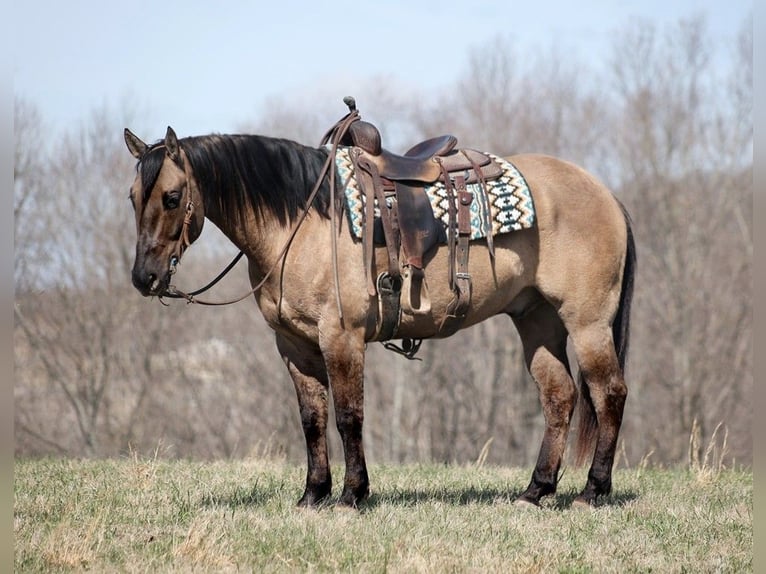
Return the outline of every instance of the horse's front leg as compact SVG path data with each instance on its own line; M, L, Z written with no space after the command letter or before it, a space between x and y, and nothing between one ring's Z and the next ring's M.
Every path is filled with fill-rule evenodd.
M277 345L294 383L299 404L302 427L305 436L307 452L307 470L305 491L297 505L306 507L315 506L330 496L332 487L326 439L326 431L328 415L328 384L327 373L323 358L318 348L295 342L278 334Z
M369 482L362 441L363 413L364 357L365 347L363 333L343 331L336 331L333 335L329 335L320 342L331 387L338 429L343 443L346 470L343 491L338 504L354 507L369 496Z

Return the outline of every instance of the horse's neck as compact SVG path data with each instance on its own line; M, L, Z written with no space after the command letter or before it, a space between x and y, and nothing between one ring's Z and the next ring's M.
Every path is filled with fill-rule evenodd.
M257 215L254 208L247 206L241 222L227 217L221 212L217 202L214 197L212 201L206 201L206 216L213 223L247 256L251 264L264 270L272 267L277 263L284 251L296 226L303 220L301 214L290 223L286 225L280 223L279 219L264 202ZM281 190L284 195L295 192L290 187L296 184L291 179L276 178L271 181L270 189ZM302 170L306 166L296 166Z
M248 213L243 224L226 219L217 210L213 209L206 212L206 217L240 250L245 254L251 263L264 270L272 266L278 257L280 249L289 239L290 230L280 225L276 218L268 216L260 218L253 213Z

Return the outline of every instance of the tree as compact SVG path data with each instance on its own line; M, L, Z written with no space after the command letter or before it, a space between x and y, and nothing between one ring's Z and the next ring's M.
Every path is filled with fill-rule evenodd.
M639 253L634 329L637 342L631 363L633 396L627 412L643 412L641 420L632 419L631 427L651 430L636 434L638 453L654 449L663 460L678 460L684 457L695 420L700 423L703 449L719 421L734 429L741 441L731 447L738 459L748 459L750 416L747 398L752 390L750 347L752 330L751 235L743 212L752 201L752 157L745 152L752 143L752 120L747 119L748 86L736 81L735 99L718 87L723 83L712 63L711 48L704 18L683 21L663 35L653 24L638 22L617 41L612 66L615 88L616 124L620 126L611 144L620 173L620 191L633 217ZM747 73L747 50L740 51L741 60L731 66L737 76Z
M131 225L115 205L115 175L128 170L123 153L118 154L105 113L94 116L91 131L65 141L53 152L40 145L40 119L33 107L23 101L16 104L17 124L15 202L17 251L16 278L17 291L15 308L17 374L22 383L15 388L17 442L29 440L65 453L78 446L88 455L103 452L101 443L110 443L114 437L103 432L111 418L107 389L112 379L127 367L122 342L137 317L124 297L130 251L126 240ZM48 417L40 418L38 409L46 403ZM55 153L55 161L46 154ZM140 408L140 399L133 409Z

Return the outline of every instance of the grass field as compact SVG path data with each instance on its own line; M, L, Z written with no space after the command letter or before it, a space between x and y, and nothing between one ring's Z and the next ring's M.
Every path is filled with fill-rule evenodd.
M585 470L566 470L557 495L547 498L541 509L518 508L510 503L527 484L531 470L427 465L370 466L373 494L360 512L327 507L314 512L294 508L303 488L304 468L273 461L195 462L134 459L80 461L56 459L16 461L15 473L14 527L15 535L15 572L116 571L141 572L596 572L750 572L753 567L753 472L721 469L671 470L640 468L615 472L615 493L593 511L572 510L568 507L585 480ZM335 468L337 496L343 468Z

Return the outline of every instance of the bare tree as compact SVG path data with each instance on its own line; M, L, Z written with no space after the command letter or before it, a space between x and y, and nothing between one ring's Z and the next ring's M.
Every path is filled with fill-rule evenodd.
M118 155L104 116L94 118L93 131L77 141L66 141L56 152L56 161L48 161L46 149L39 142L39 126L35 109L22 102L17 105L16 236L22 251L17 252L16 344L17 374L24 385L16 389L16 434L25 434L59 450L68 451L78 442L87 454L95 454L101 451L99 443L107 440L99 423L105 416L107 386L124 365L121 343L132 320L130 308L120 296L124 294L127 277L125 262L130 258L128 243L115 238L126 238L130 224L114 205L115 174L128 168L122 154ZM47 420L36 417L37 401L50 403ZM76 430L61 433L62 427Z
M635 307L636 350L633 355L632 374L636 407L627 411L643 414L631 426L650 430L636 434L638 453L654 449L665 461L683 458L695 420L700 421L705 445L719 421L743 434L736 448L737 459L747 458L747 397L752 387L748 350L751 343L751 238L742 231L742 208L752 201L752 160L742 153L752 135L751 121L732 121L745 107L747 86L740 85L739 103L720 91L721 81L711 63L711 47L704 18L683 21L663 35L653 24L637 23L617 43L613 64L620 127L613 144L621 170L622 194L632 214L641 255ZM735 62L731 69L746 70L745 62Z
M45 177L47 151L44 144L42 120L36 108L26 101L17 99L14 103L14 118L16 141L14 157L14 242L16 256L14 262L14 277L17 288L25 286L34 281L33 271L30 267L32 261L38 261L40 265L47 260L48 254L43 250L38 249L45 231L40 219L33 215L42 199L43 184Z

